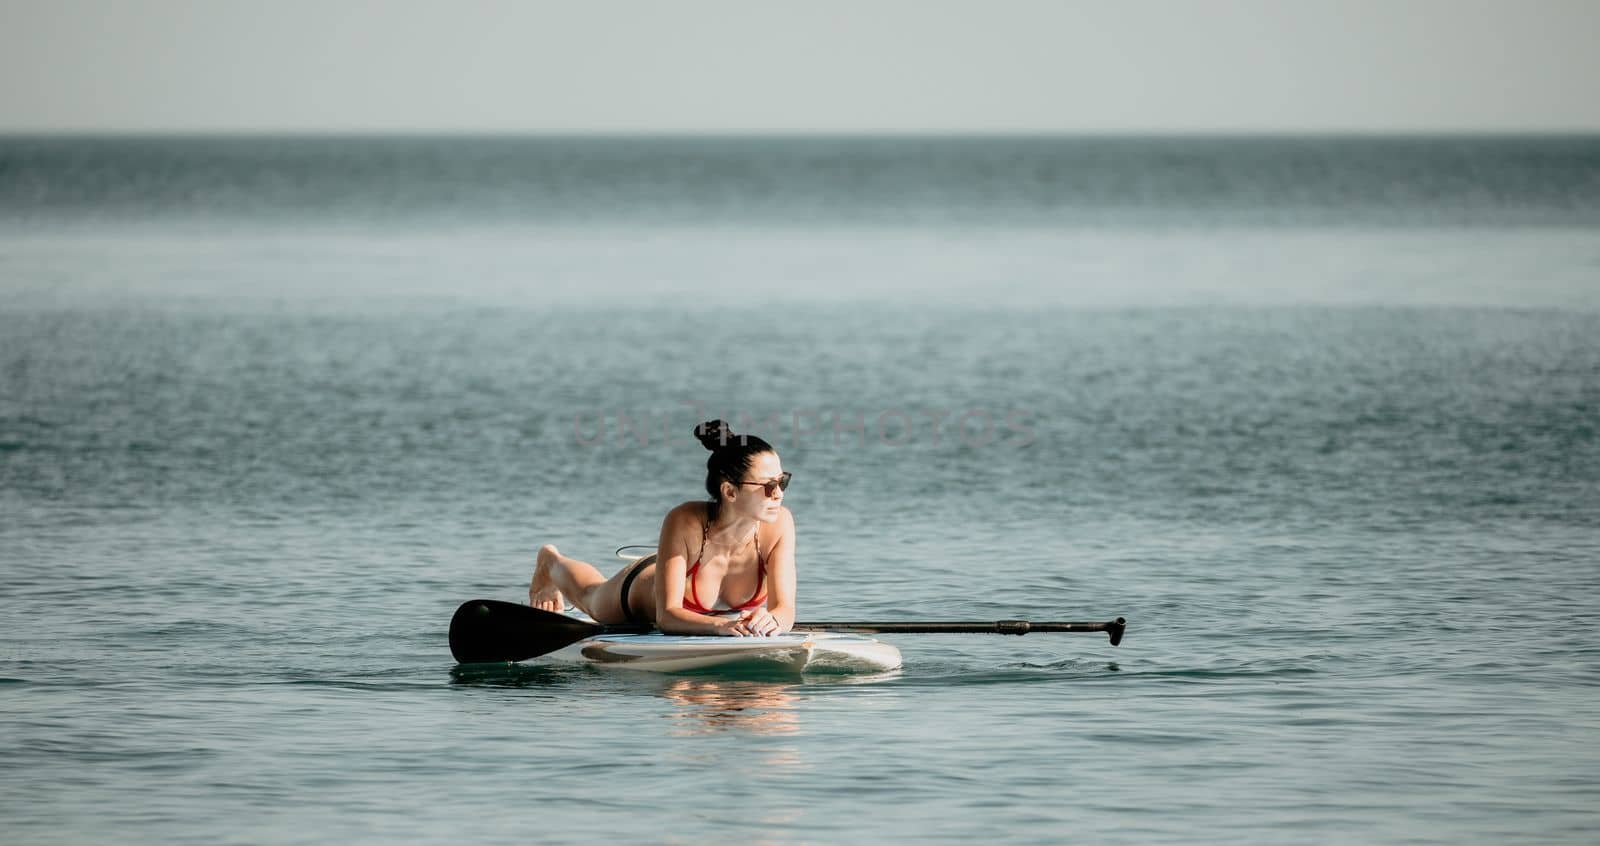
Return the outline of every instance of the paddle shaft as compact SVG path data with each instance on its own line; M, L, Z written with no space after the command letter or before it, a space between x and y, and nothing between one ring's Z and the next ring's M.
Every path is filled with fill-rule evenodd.
M899 633L935 634L940 633L987 633L1009 635L1024 635L1032 632L1045 633L1086 633L1107 632L1113 645L1119 645L1126 625L1125 619L1120 617L1111 622L1033 622L1025 620L1003 620L991 622L927 622L917 621L895 622L798 622L792 629L800 631L843 631L892 634Z
M1104 632L1118 634L1126 627L1125 619L1120 618L1110 622L1035 622L1024 620L1004 620L989 622L957 622L903 621L885 622L843 621L797 622L790 631L820 632L825 631L895 634L962 634L967 633L1013 635L1023 635L1034 632L1043 633L1089 633ZM645 634L656 630L654 626L643 624L598 624L597 634ZM1113 638L1120 641L1120 635Z

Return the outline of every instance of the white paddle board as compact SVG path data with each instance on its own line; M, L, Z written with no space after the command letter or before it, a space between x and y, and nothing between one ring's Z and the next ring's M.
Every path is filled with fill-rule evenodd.
M767 637L686 636L657 633L644 634L608 634L585 639L548 655L553 659L588 662L598 667L671 673L712 669L723 671L773 671L802 673L869 673L897 669L902 662L899 650L895 646L863 635L828 632L800 632Z

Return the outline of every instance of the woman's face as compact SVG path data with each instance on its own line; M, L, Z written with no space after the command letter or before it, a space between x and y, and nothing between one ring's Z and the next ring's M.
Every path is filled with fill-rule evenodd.
M726 481L723 486L725 505L737 515L767 522L776 521L785 493L773 485L773 494L770 498L761 483L778 480L784 472L778 455L773 452L765 452L753 456L751 465L744 475L743 484L736 486Z

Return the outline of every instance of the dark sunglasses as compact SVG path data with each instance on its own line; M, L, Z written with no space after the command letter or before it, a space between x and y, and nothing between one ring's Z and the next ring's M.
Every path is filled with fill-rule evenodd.
M793 473L785 471L778 478L766 481L740 481L739 486L758 486L763 488L766 497L774 498L779 490L787 490Z

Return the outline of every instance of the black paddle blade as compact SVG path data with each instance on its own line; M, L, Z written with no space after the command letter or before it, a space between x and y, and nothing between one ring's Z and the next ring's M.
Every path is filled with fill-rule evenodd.
M452 618L449 631L449 644L453 656L458 663L515 662L549 653L603 631L603 627L563 615L515 603L478 598L462 604Z

